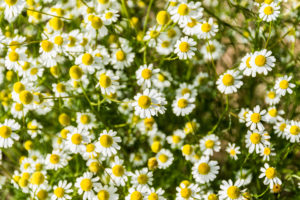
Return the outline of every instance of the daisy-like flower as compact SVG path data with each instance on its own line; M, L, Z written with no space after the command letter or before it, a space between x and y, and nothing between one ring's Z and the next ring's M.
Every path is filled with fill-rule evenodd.
M259 154L263 157L263 161L268 161L270 160L270 156L274 156L276 155L274 151L274 148L273 147L265 146L262 150L261 148L261 153Z
M198 185L192 183L186 186L184 183L181 183L179 187L176 187L176 192L177 190L176 196L176 200L189 200L200 199L200 195L199 194L200 190L200 186L199 188Z
M290 142L294 143L296 142L300 142L300 123L299 121L295 121L293 120L289 123L288 123L285 129L285 134L287 139L291 141Z
M14 120L12 119L7 119L3 122L5 123L0 123L0 147L3 148L7 148L12 147L13 143L14 145L14 140L19 140L19 134L18 136L15 132L20 129L21 126Z
M254 76L256 76L256 72L255 68L251 66L250 62L252 55L253 57L252 53L247 53L242 59L240 64L239 66L239 70L243 72L243 75L248 76L256 77Z
M163 71L163 73L161 70L160 72L156 74L157 81L153 81L155 82L153 83L155 87L161 89L159 90L163 90L165 88L170 87L171 83L169 82L172 81L172 78L170 73L168 72Z
M214 180L219 172L220 167L218 166L218 162L213 160L209 160L209 157L205 156L204 156L196 163L194 165L192 169L192 173L195 180L201 184L208 183Z
M161 70L157 69L153 69L153 64L146 65L147 64L140 66L140 67L136 72L137 84L139 85L143 85L144 83L146 87L149 88L151 87L151 83L153 83L154 82L156 78L156 74Z
M89 112L83 113L77 112L76 115L76 121L78 125L79 130L80 129L84 129L88 130L94 128L95 126L95 120L96 120L94 115L93 114Z
M35 192L39 190L39 189L44 187L47 186L48 183L46 173L45 171L36 171L32 173L30 178L29 180L30 184L29 186L33 192Z
M159 37L158 40L158 44L156 46L156 50L159 54L164 55L168 55L172 52L173 52L174 45L172 41L168 38L164 37Z
M69 195L73 192L72 185L72 183L69 183L65 180L61 181L59 181L58 184L53 187L53 195L51 196L51 200L62 200L71 199L73 198Z
M261 121L264 120L264 115L266 112L266 110L261 110L259 105L255 106L253 111L249 110L249 111L246 115L246 125L248 128L249 126L251 130L258 128L258 130L263 131L264 129L264 127Z
M202 17L203 13L203 8L199 7L201 6L201 3L199 2L195 3L193 2L189 2L188 4L187 0L180 0L178 4L174 4L176 5L171 7L174 7L170 9L171 18L174 22L178 22L180 24L185 24L192 21L191 20L193 17L194 19Z
M164 106L167 103L165 99L162 95L162 94L153 89L145 89L142 94L140 93L139 93L134 97L134 101L132 104L132 105L135 109L135 115L139 116L142 118L150 118L151 116L155 116L159 113L162 114L164 113L166 109Z
M97 78L99 78L99 80L96 86L96 87L100 87L101 91L102 94L106 95L110 95L116 93L117 89L118 85L119 87L119 81L118 83L119 77L120 76L116 76L113 72L114 71L108 70L104 70L97 72Z
M231 94L238 91L236 90L239 89L243 84L244 83L240 80L242 77L242 75L239 75L239 71L229 70L228 69L225 73L220 76L216 83L217 83L218 86L217 87L219 91L225 94Z
M4 15L6 20L9 22L11 22L15 20L21 13L23 9L26 4L27 3L23 0L5 0L0 3L2 4L0 4L4 11Z
M28 111L28 108L24 107L22 103L16 103L18 102L14 103L13 102L11 109L11 113L15 119L16 118L21 119L23 116L24 115L25 117Z
M179 96L185 96L183 95L188 94L192 97L196 97L197 95L197 89L195 89L195 86L190 84L185 83L181 83L179 87L176 91L176 95Z
M131 176L131 181L132 185L137 186L139 185L144 186L152 185L153 177L153 172L149 171L148 168L144 168L140 170L136 170L135 173L130 172L129 176Z
M121 138L117 136L117 132L110 130L109 131L103 130L103 131L100 135L98 140L100 141L96 143L96 151L103 154L104 156L108 156L109 157L113 155L117 154L117 150L121 149L119 148L121 147L117 144L121 142Z
M129 189L129 193L125 198L125 200L134 200L141 199L139 200L145 199L146 194L147 190L147 187L142 186L138 185L140 186L134 186L130 188Z
M184 96L177 96L175 100L173 101L172 105L174 114L177 116L183 116L187 115L191 113L195 107L195 98L190 96L189 94L185 94Z
M272 56L272 52L265 49L262 50L254 52L250 59L250 64L258 74L262 74L267 75L269 71L272 71L272 69L275 65L276 60L274 56Z
M150 48L151 47L155 47L157 44L158 37L160 36L160 31L161 27L158 27L158 29L155 25L155 27L150 28L147 32L144 38L144 41L147 41Z
M174 47L174 53L178 55L179 59L190 59L195 55L194 51L196 51L196 46L195 48L196 43L193 39L186 36L184 37L183 37L178 40L177 41Z
M161 169L165 169L169 167L172 163L174 159L174 157L172 153L170 153L172 152L166 149L163 149L161 150L157 153L156 158L158 162L158 168Z
M284 120L276 122L274 126L273 126L275 134L279 136L277 137L280 137L285 138L286 136L286 132L285 134L286 127L289 122L287 120Z
M243 181L239 179L235 182L234 184L232 180L225 181L224 179L220 187L219 196L220 200L243 200L244 198L242 194L243 194L244 190L241 189L242 184L243 186Z
M282 121L284 119L279 115L283 115L285 112L282 110L276 110L278 109L274 106L273 106L269 108L268 109L268 110L266 114L264 116L266 122L274 124L278 121Z
M75 187L79 188L78 189L78 194L81 195L83 194L83 200L87 200L95 198L95 188L101 186L101 184L97 181L99 181L99 177L93 177L93 173L89 172L85 172L82 176L76 179Z
M66 96L68 95L67 91L68 93L68 88L69 88L68 84L64 82L61 82L57 83L53 83L52 86L54 92L56 97L61 97Z
M109 25L117 21L119 16L118 11L119 10L111 9L107 9L109 10L105 10L104 13L103 12L101 19L102 17L103 22L105 25Z
M111 168L106 170L109 174L111 178L110 179L111 183L117 186L125 186L125 182L126 183L128 179L127 175L129 174L126 171L125 167L123 166L123 162L125 161L118 159L120 158L116 156L114 160L111 164Z
M211 134L206 136L202 139L200 141L200 148L204 155L211 156L213 155L213 152L219 152L221 148L220 145L221 144L218 136Z
M182 30L185 35L192 36L196 34L197 33L200 26L198 20L193 18L190 18L191 21L186 22L188 23L182 24L184 23L178 25L182 28Z
M101 16L92 14L85 16L85 20L87 24L86 28L88 31L90 36L94 38L95 37L97 36L101 38L107 35L108 33L108 31L103 22L101 18Z
M251 183L252 179L252 174L250 170L246 169L242 169L239 171L237 171L236 175L236 179L242 180L243 182L243 186L245 186Z
M113 186L104 185L100 185L95 188L95 190L97 193L96 198L94 199L99 200L112 200L119 199L119 196L117 192L117 188Z
M95 55L99 52L89 49L88 51L82 54L76 58L75 63L76 64L80 66L84 72L86 72L90 74L92 74L96 71L94 70L100 70L102 66L99 64L101 61L101 56L97 56Z
M85 147L84 144L89 142L90 138L89 138L87 130L83 129L80 129L76 128L72 130L72 132L67 135L66 148L70 150L73 153L79 153L83 151Z
M267 22L274 21L276 20L280 13L280 6L278 5L279 4L274 2L270 4L264 4L260 7L259 12L259 16L262 20Z
M121 70L125 68L123 67L127 67L130 66L134 59L135 55L136 54L132 53L132 48L125 44L126 45L122 45L122 49L119 48L119 49L114 50L111 56L111 63L115 69Z
M270 105L274 105L279 103L280 99L280 95L276 94L276 92L272 89L268 91L267 92L265 99L265 102Z
M249 148L249 153L251 153L255 151L258 155L260 152L264 147L264 146L268 146L270 145L269 138L270 140L270 136L264 133L257 130L253 130L253 131L248 130L246 135L245 137L246 143L246 147Z
M238 158L238 157L237 155L241 153L240 151L240 147L235 145L235 143L229 143L226 149L227 152L229 153L230 157L234 159L235 160L239 159Z
M290 82L292 78L292 76L289 76L285 75L285 76L278 78L275 83L274 89L276 90L276 94L281 95L279 96L283 96L287 93L291 94L293 92L292 90L296 85L292 83L290 83Z
M249 108L242 108L238 115L239 119L240 124L241 123L245 123L247 118L247 115L250 110Z
M262 172L259 177L260 178L264 178L264 183L265 185L269 185L272 190L274 188L272 187L276 184L280 184L280 185L282 184L281 180L276 176L278 175L276 169L273 167L269 166L269 164L267 163L265 163L263 168L262 166L260 170Z
M98 157L98 154L96 150L96 142L92 142L85 145L85 150L83 150L81 154L84 159L86 160L96 158Z
M156 189L156 190L153 188L148 188L146 196L146 199L151 200L167 200L163 197L164 191L164 190L160 188Z
M9 50L6 55L5 60L5 67L9 70L21 71L20 70L20 68L22 68L26 62L27 57L25 53L25 49L17 49L13 50Z
M168 138L166 138L168 142L171 146L171 148L176 149L174 148L179 148L181 147L183 143L183 139L185 138L185 132L184 134L183 130L178 129L174 131L172 135L168 136L166 137Z
M200 27L198 32L197 35L200 40L200 38L203 39L209 39L215 36L218 31L218 24L214 23L213 18L209 18L208 21L204 21L200 23Z
M212 40L212 41L205 42L207 43L201 48L201 52L204 56L204 59L207 61L216 60L221 57L221 56L223 52L221 44L216 40Z
M56 170L60 168L62 168L68 164L68 162L69 156L64 152L59 151L61 150L53 150L52 153L47 155L45 161L47 170L48 169L52 169Z

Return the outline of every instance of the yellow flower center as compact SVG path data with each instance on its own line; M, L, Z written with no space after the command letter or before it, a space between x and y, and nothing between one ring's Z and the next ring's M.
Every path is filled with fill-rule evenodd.
M22 178L18 181L19 186L22 187L26 187L29 183L28 179Z
M192 18L190 23L189 21L187 24L188 27L192 28L197 25L197 20Z
M165 76L161 74L158 74L158 79L160 82L164 82L165 80Z
M5 2L7 5L12 6L16 4L18 0L5 0Z
M111 19L113 17L113 13L111 12L107 12L105 15L106 20L107 19Z
M279 127L280 131L284 131L286 127L286 125L287 124L283 123L282 124L281 123Z
M86 114L83 114L82 116L81 114L80 121L82 124L86 124L90 123L90 116Z
M191 146L192 145L187 144L183 146L182 150L183 154L187 155L191 155L191 154L193 150Z
M184 53L189 51L189 44L186 42L182 42L179 44L179 48L181 52L185 52Z
M108 0L99 0L97 1L101 4L106 4L110 1Z
M218 198L216 194L210 194L207 198L207 200L218 200Z
M166 48L170 46L170 42L168 41L163 41L161 44L162 49L163 48Z
M93 185L92 181L90 179L86 178L82 179L82 181L80 182L80 186L83 191L90 191L92 189Z
M13 86L14 91L19 94L21 91L25 90L25 88L24 84L23 84L20 82L16 82Z
M164 25L168 23L170 19L170 17L167 11L161 11L157 14L156 19L157 23L160 25Z
M83 138L82 138L81 134L77 133L76 133L74 134L73 134L71 138L71 142L76 145L82 144L81 143Z
M140 96L138 100L138 104L141 108L146 109L150 107L151 103L151 98L145 95L141 95L143 96Z
M168 158L168 156L164 154L161 154L158 159L163 163L167 162Z
M159 36L159 32L155 30L150 31L150 34L149 34L151 38L157 38Z
M15 62L19 60L19 54L17 52L13 51L11 51L8 56L8 57L11 62Z
M120 165L116 165L112 168L112 172L115 176L119 177L123 175L124 174L124 170L123 166Z
M60 156L56 154L52 154L50 157L50 163L55 164L57 164L59 162L60 158Z
M253 123L257 123L260 122L261 118L260 114L258 113L253 113L250 118Z
M274 193L279 193L281 190L281 185L277 184L276 183L273 187L273 189L272 189Z
M271 151L272 150L268 147L265 147L264 150L264 154L266 155L270 155Z
M225 74L222 79L222 81L225 86L229 86L233 85L234 81L234 77L230 74Z
M290 133L293 135L298 135L300 132L300 128L298 126L294 125L293 124L290 128Z
M53 43L47 40L43 40L41 44L42 49L46 52L50 52L53 48L54 44L53 46Z
M66 86L62 83L58 83L56 86L57 92L62 93L66 91Z
M202 32L205 32L206 33L210 31L211 29L211 25L208 23L203 23L201 27Z
M118 50L115 55L116 55L117 62L118 61L124 61L125 60L125 56L126 56L124 52L122 50Z
M21 66L24 71L28 70L30 67L30 63L26 61L25 63L24 61L24 65Z
M61 46L63 43L63 37L61 36L56 36L54 39L54 43L59 46Z
M83 72L81 68L79 66L75 65L71 67L69 71L69 74L72 79L76 79L76 80L81 78L83 74Z
M280 80L279 87L282 89L287 89L289 85L288 81L286 80L282 80L281 82Z
M113 138L109 135L102 135L99 140L101 145L106 148L112 147L111 146L113 143Z
M142 78L147 79L151 78L152 74L152 71L150 69L146 68L142 70L141 74Z
M184 96L186 94L190 94L191 92L191 90L187 88L183 88L181 91L182 96Z
M236 186L230 186L227 190L227 194L229 198L233 199L237 199L240 195L240 189Z
M65 192L63 188L59 187L58 187L54 190L54 194L59 198L62 198L64 196L64 192Z
M185 4L181 4L178 6L178 10L177 11L179 15L183 16L188 15L189 11L189 9L187 5Z
M36 68L32 68L30 71L31 76L32 75L36 75L38 73L38 69Z
M273 14L274 11L272 7L270 6L266 6L263 11L266 15L270 15Z
M188 101L186 99L182 98L183 99L179 99L177 103L178 107L182 109L183 108L187 107L188 105Z
M103 74L100 75L99 83L102 88L106 88L110 86L112 82L110 77L103 73Z
M96 162L92 162L89 166L89 170L92 172L97 173L100 168L100 167L99 163L95 161Z
M94 60L91 54L87 53L85 53L82 57L82 63L85 65L91 65L92 64Z
M40 172L34 172L31 178L31 183L35 185L41 185L44 181L45 179L44 175Z
M31 103L33 99L33 96L31 92L24 90L21 92L20 91L19 97L20 101L24 104L27 105Z
M257 144L260 143L261 139L261 135L258 133L253 133L252 135L251 133L250 140L253 144Z
M177 34L175 30L173 29L169 29L171 30L168 30L167 34L169 38L172 38L176 36Z
M156 193L152 193L148 196L148 200L158 200L158 195Z
M236 152L233 148L232 150L231 148L230 153L232 156L236 155Z
M208 45L206 47L207 52L212 53L215 51L215 46L212 44Z
M139 184L146 184L148 180L148 176L146 174L142 174L138 176L137 180Z
M274 99L276 95L276 93L272 91L271 90L268 94L268 96L270 99Z
M266 63L266 57L262 55L259 55L255 57L255 64L259 67L261 67L265 65Z
M276 117L277 115L277 109L275 108L273 108L268 111L268 112L271 117Z
M207 140L205 143L205 147L210 149L214 147L214 141L212 140Z
M7 126L3 125L5 126L0 127L0 136L3 138L9 138L12 132L11 128Z
M61 137L64 139L68 138L67 137L68 132L69 134L69 130L65 129L62 129L60 133Z
M91 24L94 29L98 29L102 27L103 23L101 19L102 18L100 18L96 16L94 16L91 21Z
M91 153L89 152L93 152L95 149L95 145L92 143L88 144L86 146L86 152Z
M23 109L23 104L19 103L16 103L15 106L15 110L18 111L22 111Z
M62 20L61 19L57 17L53 17L49 22L49 24L54 30L58 30L62 29L64 24Z
M265 174L268 179L272 179L275 178L276 174L276 169L272 167L268 167L270 168L266 169Z
M190 189L188 188L182 188L180 192L181 196L184 198L188 199L190 197L192 193Z
M174 144L178 144L181 140L182 139L178 136L177 135L173 135L172 138L172 140Z
M68 40L70 41L68 45L70 47L74 47L76 43L76 38L72 36L69 36Z
M210 166L206 163L200 163L198 167L198 171L201 175L205 175L209 173L210 171Z
M98 199L101 200L109 200L110 195L108 191L104 190L100 190L97 195Z
M248 57L246 61L246 64L247 68L251 68L250 62L251 58L252 57Z
M143 198L142 194L138 191L136 191L132 192L132 194L130 196L130 200L142 200Z

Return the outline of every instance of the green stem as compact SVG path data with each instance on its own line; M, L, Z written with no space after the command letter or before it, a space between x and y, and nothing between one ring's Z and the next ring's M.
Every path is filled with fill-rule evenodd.
M272 26L272 22L271 20L269 27L269 32L267 40L265 46L266 49L271 35Z

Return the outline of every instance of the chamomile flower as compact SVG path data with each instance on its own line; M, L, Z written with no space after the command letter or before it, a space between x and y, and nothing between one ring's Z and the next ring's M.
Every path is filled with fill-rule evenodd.
M92 177L94 176L93 173L89 172L85 172L82 176L76 179L75 187L78 188L78 193L79 195L83 195L83 200L87 200L95 198L95 188L101 186L101 184L97 181L99 181L99 177Z
M247 53L242 59L240 64L239 66L239 70L243 72L243 75L248 76L256 77L254 76L256 76L256 72L255 68L251 66L250 62L251 58L254 55L251 53Z
M95 122L96 118L95 117L92 113L88 112L84 113L77 112L76 115L76 121L78 125L79 130L80 129L84 129L88 130L94 128L95 126Z
M191 113L195 107L195 98L190 96L189 94L185 94L184 96L179 96L173 101L172 105L174 114L177 116L183 116L187 115Z
M72 183L69 183L65 180L61 181L59 181L58 184L53 187L53 193L51 197L51 200L61 200L72 199L72 197L70 196L73 191L72 187Z
M180 85L178 89L176 91L176 95L179 96L185 96L183 95L188 94L192 97L196 97L197 95L197 90L196 90L194 85L189 84L185 83L180 83Z
M174 157L172 153L168 150L167 149L163 149L161 150L157 153L156 158L158 162L158 168L161 169L165 169L169 167L172 163L174 159Z
M55 91L55 95L56 97L60 97L67 96L68 95L67 90L68 92L68 85L64 82L61 82L57 83L53 83L52 85L54 93Z
M121 70L125 68L123 67L129 67L132 62L133 62L135 55L136 54L132 53L132 48L125 44L126 45L122 45L122 48L116 49L112 52L111 59L111 61L110 61L114 68L115 69Z
M183 30L182 30L185 35L192 36L199 32L198 31L200 27L198 20L193 18L190 18L190 21L188 21L185 23L179 24L180 26Z
M181 182L180 187L176 187L176 192L177 190L176 196L176 200L189 200L200 199L200 194L199 196L200 188L199 189L198 185L192 183L188 185L187 186L182 183Z
M271 137L266 134L257 130L253 130L253 131L248 130L246 135L245 138L246 142L246 146L249 150L249 153L253 153L255 151L258 155L264 147L266 145L270 145L269 139Z
M232 180L225 181L224 179L222 182L220 187L219 196L220 200L243 200L244 198L242 194L245 191L240 188L243 186L243 181L239 179L235 182L234 184Z
M38 120L33 120L27 123L28 133L31 137L31 138L35 138L37 135L42 133L42 131L41 131L43 127L39 122L36 121Z
M108 33L108 31L101 18L101 16L92 14L88 14L90 15L87 15L85 20L87 24L86 28L88 31L90 36L94 38L97 36L100 38L101 38L107 35Z
M263 161L268 161L270 160L270 156L274 156L276 155L274 151L275 150L274 148L269 146L265 146L262 150L261 148L261 153L259 154L263 157Z
M111 168L105 170L109 173L111 177L110 179L111 183L116 185L117 186L124 186L128 179L127 174L128 176L128 173L123 165L124 160L118 159L120 158L116 156L111 164Z
M114 200L119 198L119 194L117 192L117 188L113 186L104 185L100 185L96 187L95 190L97 194L95 199L98 200Z
M146 33L145 37L143 38L145 42L146 40L147 42L150 48L151 47L155 47L157 45L157 41L160 35L160 31L161 27L155 27L157 26L150 28Z
M151 82L153 84L154 81L156 81L156 74L161 70L157 69L153 69L153 64L145 65L147 64L140 66L138 70L136 72L137 84L139 85L143 85L148 88L152 87L151 86Z
M67 135L66 148L70 150L73 153L79 153L83 151L85 146L84 145L84 144L89 142L90 138L89 138L87 130L82 129L74 128L71 133L70 133Z
M103 70L98 72L97 73L96 77L100 79L99 80L96 86L96 87L100 87L101 91L102 94L106 95L110 95L116 92L119 85L118 80L119 80L119 76L115 75L112 70Z
M260 131L264 130L264 127L261 121L264 120L264 115L266 112L266 110L261 110L260 106L258 105L254 107L253 112L251 109L246 115L246 126L251 128L249 129L252 130L253 130L257 128Z
M281 95L279 96L283 96L287 93L291 94L293 92L292 90L296 85L290 82L292 78L292 76L289 76L285 75L285 76L278 78L275 83L274 89L276 90L276 94Z
M85 73L86 72L90 74L92 74L96 71L94 70L99 70L101 69L101 65L99 63L101 62L101 58L98 56L96 56L97 52L90 49L89 51L82 54L78 57L76 59L75 64L79 65Z
M155 83L153 83L155 87L161 89L159 90L163 90L165 88L170 87L172 79L171 75L170 74L170 73L164 71L160 71L160 72L156 74L156 79L158 80L153 82Z
M16 49L14 50L9 50L6 55L5 60L5 66L8 70L12 70L19 71L22 66L24 66L25 62L27 58L26 54L25 53L24 49Z
M194 151L195 148L191 145L190 144L187 144L183 145L181 149L182 153L182 154L185 158L187 160L192 160Z
M159 54L164 55L168 55L172 52L173 52L174 45L172 41L170 39L161 37L162 38L158 38L158 42L156 43L158 43L156 47L156 50Z
M32 173L30 178L29 181L30 182L29 186L33 192L35 192L39 190L39 189L44 187L47 186L48 182L47 177L47 175L45 171L36 171Z
M251 171L252 170L246 169L241 169L241 170L236 172L236 179L242 180L243 182L243 186L249 185L251 182L253 177Z
M174 47L174 53L178 55L179 59L190 59L195 55L194 51L196 51L196 43L193 39L186 36L184 37L183 37L178 40L177 41Z
M277 136L278 134L278 138L279 137L285 138L286 136L285 131L286 127L289 122L287 120L284 120L276 122L273 128L274 128L274 131Z
M200 40L200 38L203 39L209 39L215 36L218 31L218 24L214 23L213 18L209 18L208 21L204 21L200 23L200 27L198 32L197 35Z
M264 4L260 7L259 12L259 17L264 21L269 22L274 21L276 20L280 13L280 6L276 3L274 2L270 4Z
M300 142L300 123L299 121L295 121L293 120L291 121L289 122L291 123L288 123L285 129L285 135L288 140L291 140L289 141L293 143L297 142Z
M4 15L6 20L9 22L13 22L21 13L26 4L24 0L6 0L1 2L1 7L3 7L4 11Z
M241 108L241 110L238 115L239 121L241 123L245 123L247 118L247 115L250 110L249 108Z
M170 10L171 18L174 22L178 22L180 24L186 24L186 23L191 21L191 18L198 18L202 17L203 13L203 8L199 7L201 6L201 3L199 2L195 3L193 2L189 2L188 4L187 0L180 0L176 6L174 6L174 8Z
M103 12L101 19L102 17L103 22L105 25L109 25L117 21L119 16L118 11L119 10L113 9L107 9L109 10L105 10L104 13Z
M19 134L18 136L15 132L19 130L21 126L13 119L7 119L3 122L5 123L0 123L0 147L3 148L8 148L13 146L15 140L19 140Z
M139 185L139 186L134 187L136 186L134 186L130 188L129 189L129 193L125 198L125 200L142 199L140 200L145 199L146 194L147 190L147 187L144 187Z
M28 111L28 108L22 105L24 104L16 102L14 104L13 102L11 109L11 113L15 119L16 118L21 119L24 115L25 117Z
M238 157L237 155L241 153L240 151L240 147L235 145L235 143L229 143L226 149L227 152L229 153L230 157L234 159L235 160L239 159L238 158Z
M242 75L239 75L239 71L229 70L228 69L225 73L220 76L216 83L217 83L218 86L217 87L219 91L225 94L231 94L238 91L236 90L239 89L243 84L244 83L240 80L242 77Z
M269 71L272 71L272 69L275 65L276 60L274 56L272 56L272 52L265 49L262 50L254 52L250 59L250 64L258 74L262 74L267 75Z
M100 160L94 159L88 159L86 163L87 168L88 166L89 171L95 174L97 174L102 166L101 165L99 161Z
M168 138L166 138L168 142L171 146L171 148L176 149L174 148L179 148L181 147L183 143L183 139L185 138L185 132L184 134L183 130L178 129L174 131L172 135L168 136L166 137Z
M164 196L163 198L164 190L160 188L156 189L155 189L151 187L152 188L148 188L146 196L146 199L151 200L165 200Z
M205 136L203 139L200 140L200 148L204 155L208 156L212 156L214 152L219 152L221 148L220 145L219 137L213 134Z
M261 173L259 177L260 178L264 178L264 183L265 185L269 185L271 189L272 189L275 184L282 184L281 180L278 178L278 174L276 169L273 167L269 166L268 162L263 165L265 166L260 168Z
M270 105L274 105L279 103L280 99L280 95L276 94L276 92L272 89L268 91L267 92L265 99L265 102Z
M204 56L204 59L207 61L216 60L220 58L223 52L221 44L216 40L211 40L213 41L207 41L203 47L201 48L201 52Z
M274 106L273 106L269 108L268 108L267 112L264 117L266 122L275 124L278 121L280 121L284 119L279 115L283 115L285 112L282 110L276 110L278 109Z
M100 135L98 140L100 141L96 143L96 151L104 155L109 157L113 155L117 154L117 150L121 149L119 148L121 147L117 144L121 142L121 138L117 136L117 132L110 130L109 131L103 130L103 131Z
M145 186L152 185L153 179L153 172L149 171L148 168L144 168L140 170L136 170L134 173L130 173L129 176L131 176L131 181L132 185L137 186Z
M135 109L135 115L139 116L142 118L150 118L151 116L155 116L159 113L162 114L164 113L166 109L164 106L167 103L165 99L162 95L162 94L153 89L149 90L150 89L147 89L142 92L144 93L139 93L134 97L134 101L132 104L132 105Z
M68 160L69 158L65 152L61 152L60 150L55 150L51 152L53 153L47 155L45 161L47 169L52 169L56 170L60 168L62 168L68 164Z
M213 160L209 160L209 158L210 157L204 156L196 163L194 165L192 169L192 174L194 179L201 184L208 183L214 180L219 172L220 167L218 166L218 162Z

